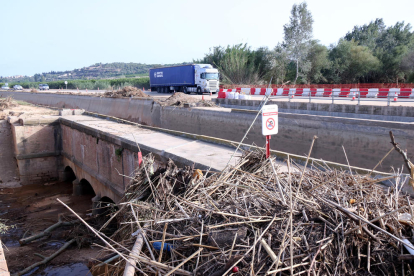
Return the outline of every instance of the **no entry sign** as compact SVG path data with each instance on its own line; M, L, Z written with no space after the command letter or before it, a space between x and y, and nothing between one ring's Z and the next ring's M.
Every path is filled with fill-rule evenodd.
M278 106L276 105L267 105L263 107L262 112L262 135L273 135L278 133Z

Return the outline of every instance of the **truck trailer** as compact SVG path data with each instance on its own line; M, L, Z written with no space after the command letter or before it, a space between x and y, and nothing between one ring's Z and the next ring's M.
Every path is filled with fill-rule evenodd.
M205 92L210 93L217 93L219 90L219 73L217 69L213 68L213 66L209 64L187 64L189 65L184 65L168 67L163 67L150 69L150 86L152 91L156 91L159 93L170 93L174 91L189 94L193 92L200 94Z

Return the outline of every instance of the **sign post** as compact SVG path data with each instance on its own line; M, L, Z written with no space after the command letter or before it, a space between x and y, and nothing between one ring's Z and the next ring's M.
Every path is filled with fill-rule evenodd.
M67 89L67 83L69 82L66 81L64 82L66 86L66 91Z
M278 132L278 106L276 105L265 105L262 110L262 135L266 136L266 158L270 158L270 143L271 135L277 134Z

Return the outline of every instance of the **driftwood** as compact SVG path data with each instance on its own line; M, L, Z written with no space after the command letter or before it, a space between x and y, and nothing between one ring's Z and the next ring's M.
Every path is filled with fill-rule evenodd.
M400 172L395 175L395 187L388 190L375 183L389 178L373 179L371 176L330 168L321 160L313 160L306 170L287 159L288 170L282 171L274 159L265 159L263 151L245 152L238 164L219 173L210 173L197 178L193 177L195 169L189 167L179 168L171 162L154 170L151 155L144 157L143 167L138 169L120 204L131 206L113 214L119 225L117 232L111 236L101 254L107 257L110 252L121 254L115 263L106 267L108 274L121 275L128 262L134 261L142 271L140 275L158 276L171 274L201 276L248 275L270 275L283 274L306 275L384 275L389 271L395 271L397 275L409 275L410 266L404 255L399 262L396 257L405 254L401 247L413 248L400 237L412 240L414 227L411 223L403 224L401 217L414 203L399 190L402 184ZM131 249L137 241L141 250L132 253ZM146 231L142 241L134 240Z
M61 248L54 253L48 257L45 257L39 254L35 254L35 255L40 257L44 259L43 260L32 265L23 270L12 275L13 276L18 276L22 275L39 266L45 264L53 259L66 249L72 244L76 242L76 241L77 240L73 239L64 244Z
M396 142L393 134L391 130L389 133L391 139L391 143L396 151L401 154L404 160L406 167L408 170L410 174L410 178L409 182L410 186L414 188L414 165L410 160L407 155L407 154L408 153L400 148L398 143L396 143Z
M59 221L53 225L49 227L45 230L39 233L26 238L23 238L19 240L20 245L24 245L30 242L43 237L46 236L50 235L52 231L59 227L64 226L69 226L74 224L77 222L68 222L62 221L59 217Z
M130 254L129 262L126 263L125 269L123 275L126 276L134 276L135 274L135 269L136 261L133 257L133 255L140 255L140 253L144 243L144 235L147 233L141 233L143 232L140 228L137 238Z

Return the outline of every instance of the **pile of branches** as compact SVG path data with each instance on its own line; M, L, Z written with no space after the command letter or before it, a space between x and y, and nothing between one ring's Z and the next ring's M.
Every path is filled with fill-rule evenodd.
M101 253L101 259L109 258L98 266L106 265L107 275L135 275L208 275L212 276L225 275L381 275L412 273L413 265L409 260L414 259L407 249L413 249L413 213L410 199L400 191L405 179L398 173L385 179L393 178L394 187L377 185L384 179L376 179L327 167L324 163L313 163L310 169L306 169L287 159L284 168L276 164L275 158L265 159L261 151L245 153L238 164L219 173L204 172L190 167L179 168L171 161L164 167L154 170L154 158L150 155L145 157L142 166L135 175L118 212L111 219L117 219L120 228L106 241L107 245Z

